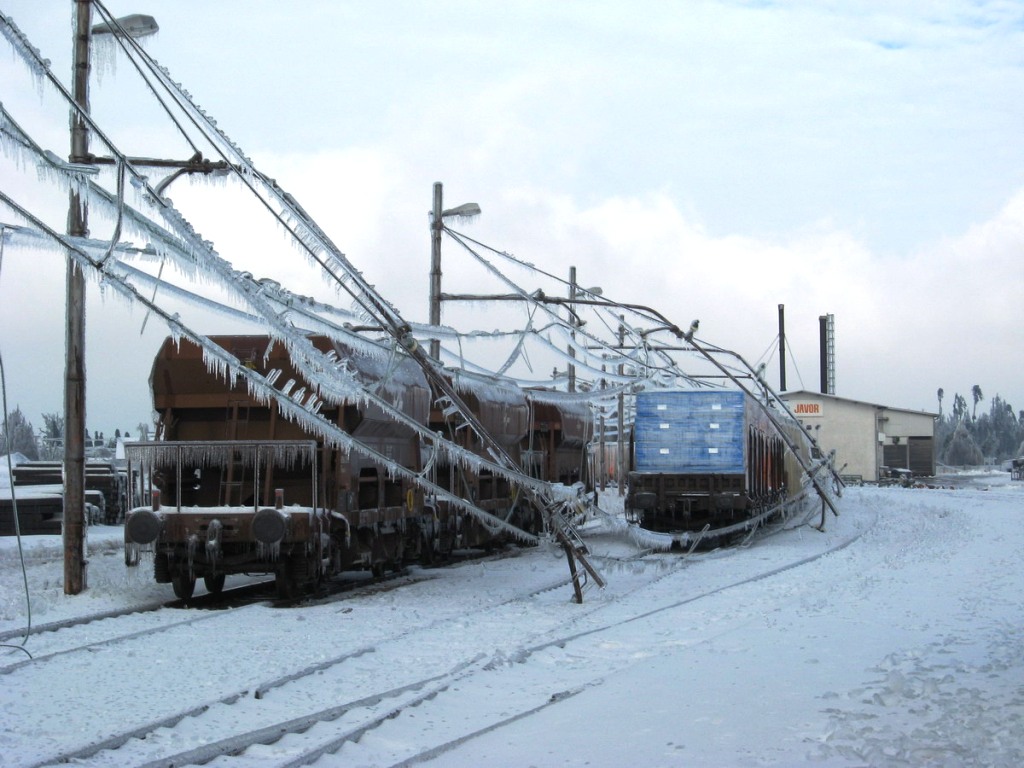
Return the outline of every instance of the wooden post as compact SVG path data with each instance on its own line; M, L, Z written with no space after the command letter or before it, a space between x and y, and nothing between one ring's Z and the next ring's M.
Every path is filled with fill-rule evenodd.
M85 361L85 280L83 272L69 252L67 265L66 312L65 403L63 530L64 568L64 594L75 595L87 588L84 527L85 481L85 458L84 454L86 386ZM73 95L75 103L83 112L88 113L89 52L91 35L91 0L76 0L76 12L73 75ZM79 163L88 161L88 127L82 115L73 110L71 117L71 163ZM85 237L88 233L88 208L75 190L70 195L67 231L70 237Z

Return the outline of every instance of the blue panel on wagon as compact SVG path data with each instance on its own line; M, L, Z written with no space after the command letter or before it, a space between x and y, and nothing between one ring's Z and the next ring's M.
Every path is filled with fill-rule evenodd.
M635 425L635 465L637 471L683 474L713 473L718 474L744 474L744 463L746 395L738 391L695 391L645 391L637 394Z

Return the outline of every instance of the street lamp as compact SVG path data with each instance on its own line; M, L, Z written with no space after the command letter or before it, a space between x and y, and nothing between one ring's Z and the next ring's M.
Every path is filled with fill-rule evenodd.
M442 182L435 182L433 189L433 205L430 222L432 243L429 295L429 322L433 327L441 324L441 238L445 218L454 217L470 218L480 215L481 209L477 203L468 203L449 209L443 209L442 201L443 195ZM433 337L430 341L430 356L437 361L440 357L440 340Z
M63 510L64 594L79 594L86 586L86 570L84 526L85 484L85 323L85 276L69 253L66 283L65 435L64 448L64 489ZM76 0L72 81L75 106L71 112L70 162L74 164L90 164L88 127L90 50L92 34L121 34L115 25L121 22L126 34L142 36L157 32L158 26L153 18L136 15L125 17L114 24L91 25L92 0ZM86 237L88 233L88 207L74 188L70 193L67 232L70 237Z
M152 16L143 14L132 14L116 19L113 23L105 22L94 25L91 29L92 35L97 36L106 34L117 35L122 32L135 39L157 33L159 29L157 22Z

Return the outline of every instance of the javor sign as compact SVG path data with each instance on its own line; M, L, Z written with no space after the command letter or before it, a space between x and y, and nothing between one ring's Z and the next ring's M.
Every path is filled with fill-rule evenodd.
M823 414L823 407L821 403L815 402L797 402L791 405L793 414L797 417L821 417Z

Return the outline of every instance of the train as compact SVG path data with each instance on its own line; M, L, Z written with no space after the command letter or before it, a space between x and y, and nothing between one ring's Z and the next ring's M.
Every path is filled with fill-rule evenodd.
M472 455L490 460L492 451L458 417L450 402L434 393L417 362L398 353L368 354L321 334L307 339L327 359L343 361L347 372L391 407L359 395L319 404L319 415L370 451L347 450L316 435L307 423L287 418L276 400L256 397L242 378L209 371L203 348L187 339L166 338L155 357L150 379L156 423L156 440L125 444L130 476L136 479L124 528L126 565L136 566L151 552L155 581L171 584L177 597L188 599L201 578L209 592L220 592L231 574L273 574L279 595L290 598L343 571L365 570L380 575L410 562L430 563L463 549L496 547L509 540L507 529L487 523L495 519L528 533L540 532L544 521L517 484L481 463L455 461L444 451L434 451L413 424L440 434ZM585 404L553 403L539 392L521 388L503 380L445 370L455 390L493 440L532 478L585 490L591 485L586 452L594 428ZM284 344L267 335L212 336L209 340L267 381L285 381L286 392L318 391L295 366ZM466 500L491 517L469 514L448 496ZM412 476L422 477L447 493L426 493Z
M790 512L806 500L804 472L816 449L801 425L786 412L765 404L746 391L721 389L697 389L689 390L649 390L637 393L624 512L651 545L672 549L729 543L743 536L773 516Z

